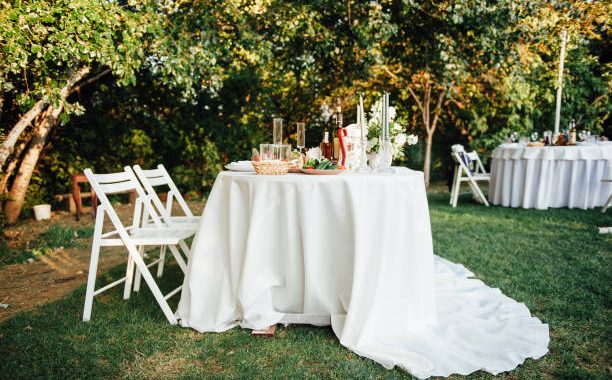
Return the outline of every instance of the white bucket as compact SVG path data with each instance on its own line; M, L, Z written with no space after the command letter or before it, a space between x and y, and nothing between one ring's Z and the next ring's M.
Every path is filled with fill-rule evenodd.
M52 218L51 217L51 205L49 204L40 204L42 205L37 205L33 207L35 219L38 221L48 219Z

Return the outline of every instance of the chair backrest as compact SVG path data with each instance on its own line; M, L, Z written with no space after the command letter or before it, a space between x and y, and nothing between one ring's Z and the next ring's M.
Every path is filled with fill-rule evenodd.
M138 165L134 165L133 169L152 201L159 210L163 218L171 216L173 203L175 198L185 216L192 217L193 215L182 195L167 171L161 163L156 169L144 170ZM166 186L170 189L167 194L166 206L165 208L155 189L158 186Z
M143 208L147 211L156 226L162 226L161 219L151 203L150 197L144 191L134 174L129 167L125 167L125 171L121 172L104 174L94 174L91 169L85 169L84 172L101 205L96 212L108 215L109 218L115 229L119 234L124 242L130 237L126 234L128 229L123 224L108 197L109 195L131 191L136 191L137 197L132 228L140 227L141 220L140 216Z
M481 161L476 151L466 152L464 147L460 144L456 144L450 147L452 151L451 155L455 162L462 168L465 173L469 175L474 174L487 174ZM473 164L473 170L472 167L472 162Z

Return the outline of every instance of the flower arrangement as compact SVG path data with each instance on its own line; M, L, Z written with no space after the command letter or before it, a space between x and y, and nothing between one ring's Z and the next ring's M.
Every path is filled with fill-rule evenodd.
M413 134L409 134L405 133L406 128L399 121L395 119L396 111L395 107L389 107L389 128L391 140L392 157L395 159L404 156L403 148L405 144L414 145L418 143L418 137ZM380 100L372 105L370 112L370 118L366 121L367 129L367 143L366 150L368 154L380 152L381 144L382 124L381 115L382 103Z

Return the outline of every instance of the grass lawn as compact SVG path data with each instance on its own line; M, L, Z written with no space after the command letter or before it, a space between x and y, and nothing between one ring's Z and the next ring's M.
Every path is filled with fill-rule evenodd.
M0 377L9 379L26 378L239 378L412 378L402 370L389 371L374 362L359 357L341 346L330 329L305 326L291 326L278 330L275 339L251 338L248 331L236 329L220 334L200 334L188 329L169 326L147 289L126 302L122 298L122 288L117 288L95 298L91 323L80 322L84 295L84 285L65 299L16 316L0 325ZM587 211L566 209L542 211L480 206L471 202L470 197L462 197L456 210L448 207L448 194L431 194L430 205L435 253L453 261L462 263L490 286L500 288L505 294L526 304L535 316L549 324L551 333L550 353L538 361L529 360L513 372L500 376L511 379L603 379L612 377L611 332L610 324L612 271L612 235L598 235L596 226L612 226L612 211L605 215L596 210ZM162 288L168 289L179 281L177 267L171 267L162 280ZM487 373L478 372L468 377L475 379L491 378ZM120 266L106 276L120 276L124 267Z

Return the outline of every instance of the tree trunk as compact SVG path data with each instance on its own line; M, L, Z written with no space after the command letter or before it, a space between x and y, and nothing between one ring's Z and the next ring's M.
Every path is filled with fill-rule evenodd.
M0 169L4 166L8 158L12 152L16 143L23 132L34 119L43 112L48 104L48 99L45 97L37 102L28 112L26 112L10 131L7 135L0 148ZM73 73L68 80L65 86L60 91L60 95L63 101L67 97L76 83L89 73L90 68L86 66Z
M12 177L20 162L22 154L26 147L27 147L33 136L34 131L30 132L32 133L28 133L21 143L14 150L12 159L9 162L4 173L0 173L0 196L4 195L7 191L9 183L10 178ZM4 202L0 200L0 212L2 212Z
M424 169L424 177L425 181L426 189L429 189L430 178L431 162L431 153L433 137L433 133L431 133L427 132L427 137L425 146Z
M34 170L49 133L55 124L63 108L61 104L58 108L48 107L40 121L35 127L35 132L29 147L21 163L12 185L10 193L4 209L5 214L9 223L14 223L18 218L20 214L25 200L26 192Z

